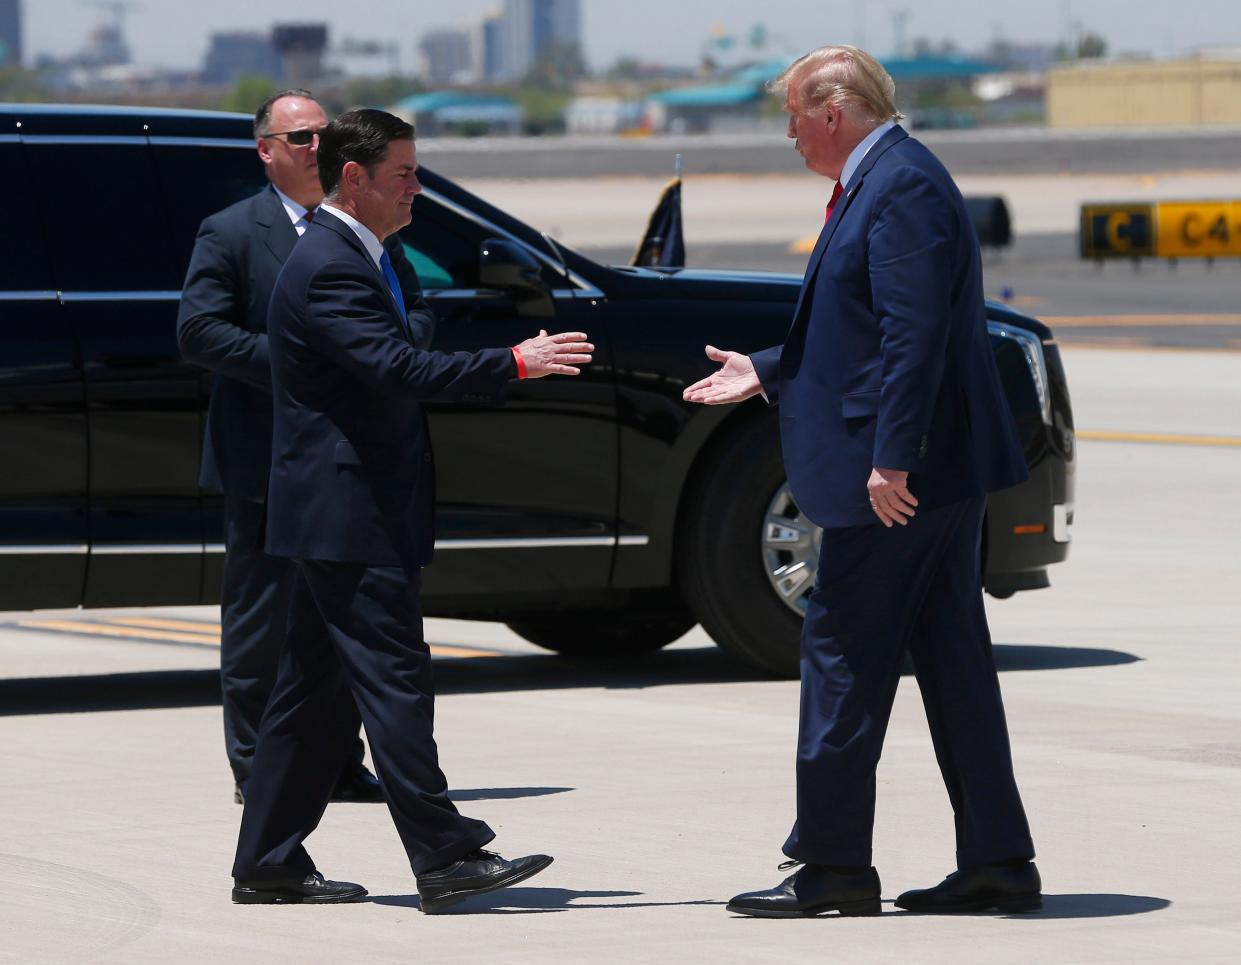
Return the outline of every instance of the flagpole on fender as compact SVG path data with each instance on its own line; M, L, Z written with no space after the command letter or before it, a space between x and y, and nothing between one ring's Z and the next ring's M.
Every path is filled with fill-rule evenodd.
M680 152L675 155L674 169L676 178L681 179L683 172L683 156Z

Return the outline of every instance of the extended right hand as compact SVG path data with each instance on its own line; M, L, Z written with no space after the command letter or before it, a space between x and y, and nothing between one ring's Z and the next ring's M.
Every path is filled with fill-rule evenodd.
M709 359L722 363L720 369L684 390L683 397L686 401L707 404L728 404L742 401L760 393L763 389L750 357L741 353L727 351L708 345L705 351Z
M538 336L522 342L516 347L525 365L527 378L538 378L551 374L578 375L580 371L578 365L587 364L592 361L593 344L588 342L586 333L560 333L550 336L546 330L541 330Z

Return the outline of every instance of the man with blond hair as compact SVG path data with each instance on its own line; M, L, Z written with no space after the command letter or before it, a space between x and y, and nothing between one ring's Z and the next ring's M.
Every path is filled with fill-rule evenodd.
M708 346L707 355L722 367L684 392L687 400L711 404L735 403L761 393L779 411L784 460L793 492L804 515L824 528L817 583L809 599L802 638L796 822L783 848L796 871L773 889L737 895L727 907L736 913L764 917L807 917L834 910L845 916L880 913L880 881L871 863L876 771L905 652L911 653L937 756L955 816L958 870L936 887L903 893L895 904L914 911L1026 911L1041 907L1041 888L1030 833L1013 773L1007 729L982 598L980 546L985 494L1025 479L1025 461L998 376L987 333L978 243L958 190L940 162L899 126L892 79L872 57L854 46L829 46L802 56L774 82L789 115L788 133L809 169L836 181L823 230L808 263L800 297L784 344L749 356Z

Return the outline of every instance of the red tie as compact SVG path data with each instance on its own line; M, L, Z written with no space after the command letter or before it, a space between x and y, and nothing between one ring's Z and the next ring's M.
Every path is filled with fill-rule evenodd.
M835 185L829 202L826 208L825 224L830 219L835 206L840 197L843 192L843 188L841 182L837 181Z
M315 214L317 210L317 205L316 208L309 209L304 213L303 217L306 222L312 222L314 218Z

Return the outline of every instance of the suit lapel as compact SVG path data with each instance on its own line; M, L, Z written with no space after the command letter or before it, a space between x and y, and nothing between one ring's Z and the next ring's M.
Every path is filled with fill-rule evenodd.
M831 217L824 226L809 259L798 301L793 317L793 323L798 317L811 289L822 259L830 242L853 199L861 189L866 175L885 152L894 145L909 136L900 126L896 125L883 136L867 153L851 177L851 184L842 195L833 209Z
M320 209L309 231L316 225L320 225L333 231L345 240L364 260L374 273L384 294L392 316L396 321L403 337L408 341L413 342L407 319L402 317L385 277L358 236L350 226L329 212Z
M270 185L257 199L255 221L265 244L279 264L283 265L291 252L299 237L279 197Z

